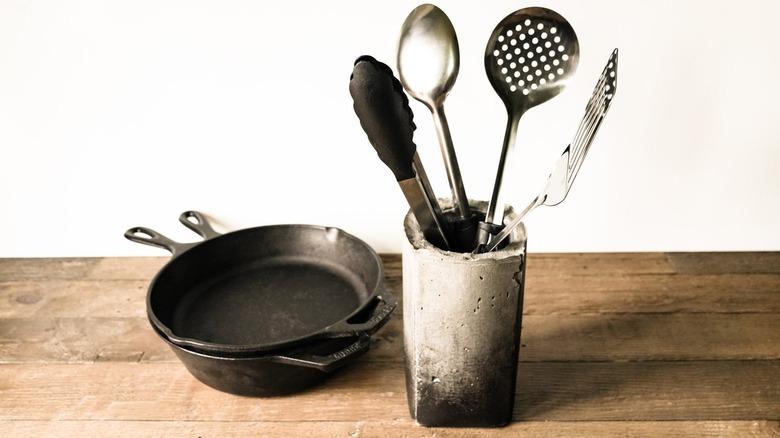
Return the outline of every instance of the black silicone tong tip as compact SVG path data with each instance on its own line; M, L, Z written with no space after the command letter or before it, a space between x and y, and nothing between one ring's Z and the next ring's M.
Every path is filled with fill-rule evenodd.
M388 65L377 60L373 57L369 55L362 55L355 60L353 66L356 66L360 62L369 62L381 71L391 78L393 88L402 100L404 108L408 116L408 121L411 127L412 131L416 131L416 125L414 122L414 115L410 107L408 98L401 83L395 76L392 70ZM352 74L349 78L352 79Z
M412 165L417 146L413 143L413 133L416 128L408 99L403 90L401 83L395 77L390 67L365 54L355 61L350 81L349 88L353 101L353 108L359 119L363 129L380 158L391 170L399 182L417 176Z

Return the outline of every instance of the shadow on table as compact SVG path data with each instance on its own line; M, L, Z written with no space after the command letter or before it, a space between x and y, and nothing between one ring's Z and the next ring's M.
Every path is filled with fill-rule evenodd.
M655 330L652 324L663 324L665 320L641 315L594 315L588 319L572 318L559 324L535 328L544 332L524 332L522 343L528 350L540 345L561 345L560 360L548 357L556 351L548 347L542 358L524 358L522 349L518 375L514 420L631 420L696 418L697 413L682 406L697 392L696 362L685 361L649 351L646 355L642 348L654 344L638 337L637 326L641 325L644 333L665 332L659 328ZM709 377L709 381L730 382L729 366L712 368L715 374ZM729 392L724 387L714 389L716 397L720 396L725 404L729 401ZM618 361L611 358L611 349L620 350ZM580 346L577 339L590 338ZM659 339L654 345L662 345L665 340ZM686 376L690 377L690 381L678 381ZM631 358L627 351L636 353ZM637 345L627 348L633 341ZM712 388L707 394L713 395Z

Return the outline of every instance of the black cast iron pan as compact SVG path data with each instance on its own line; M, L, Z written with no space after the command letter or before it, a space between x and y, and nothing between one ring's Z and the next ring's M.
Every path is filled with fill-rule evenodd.
M321 382L338 369L348 364L368 350L370 337L366 334L353 338L339 338L314 341L306 345L249 357L229 357L213 354L196 352L172 343L161 332L156 332L165 341L192 375L202 382L218 390L234 394L250 396L278 396L291 394L313 386Z
M172 253L172 258L153 279L147 294L147 313L152 325L170 342L196 352L235 356L248 356L303 344L317 339L354 337L371 334L382 326L396 306L395 298L385 290L383 270L379 256L363 241L337 228L306 225L273 225L245 229L221 235L214 230L203 215L195 211L186 211L180 216L179 221L206 240L194 243L178 243L150 229L142 227L131 228L124 235L129 240L166 249Z

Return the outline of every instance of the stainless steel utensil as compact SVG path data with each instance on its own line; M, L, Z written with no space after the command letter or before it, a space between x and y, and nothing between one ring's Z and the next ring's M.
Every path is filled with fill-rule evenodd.
M522 221L525 216L532 210L541 205L553 206L562 202L566 197L599 128L609 108L616 89L618 58L617 47L612 53L598 81L591 97L586 107L585 114L572 141L564 150L557 162L553 171L548 177L544 190L508 225L485 246L479 248L474 252L485 252L494 250Z
M490 238L503 224L504 209L501 188L508 161L515 143L518 121L527 110L552 98L561 92L570 76L576 71L579 57L578 39L573 29L564 17L549 9L537 7L517 10L499 22L489 39L484 56L486 72L492 86L506 106L508 117L506 130L493 191L484 222L480 223L478 238L479 244L486 244Z
M459 71L459 47L457 37L451 21L442 10L432 4L424 4L415 8L408 16L403 24L399 41L397 56L397 63L400 79L406 91L413 97L427 106L432 114L452 194L456 215L459 220L468 220L471 225L469 240L473 243L474 233L470 210L444 109L444 102L455 82Z
M391 68L369 56L362 56L355 61L349 87L353 102L353 107L365 132L380 158L392 171L428 241L442 249L450 249L450 243L446 234L441 210L428 181L413 140L413 132L416 128L413 122L413 115L408 105L408 100L399 81L394 77Z

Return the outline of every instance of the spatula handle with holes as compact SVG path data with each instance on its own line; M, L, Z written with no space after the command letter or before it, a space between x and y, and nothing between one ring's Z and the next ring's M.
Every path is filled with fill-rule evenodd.
M353 102L353 107L368 138L380 158L392 171L428 241L443 249L450 249L440 208L428 181L416 151L416 146L413 141L413 132L416 128L413 122L413 116L400 83L393 75L389 67L369 56L362 56L355 61L349 87Z

